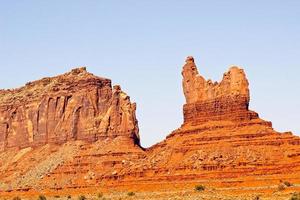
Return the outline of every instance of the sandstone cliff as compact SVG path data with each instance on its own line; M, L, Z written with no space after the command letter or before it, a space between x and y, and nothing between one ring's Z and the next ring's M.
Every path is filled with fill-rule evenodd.
M1 144L0 161L0 193L17 190L21 192L51 190L54 194L59 191L65 192L70 189L92 191L96 188L126 188L137 190L158 190L163 189L180 190L184 187L192 188L197 183L213 188L245 191L245 187L252 191L264 190L269 191L275 189L282 179L294 183L300 182L300 139L289 132L281 133L274 131L271 122L260 119L257 113L249 110L250 95L247 78L243 70L237 67L231 67L220 82L213 82L201 76L192 57L188 57L182 71L183 78L182 82L186 103L183 107L184 122L181 127L175 130L163 141L147 149L140 148L137 122L135 114L136 107L125 93L121 91L120 86L111 87L111 80L97 77L89 73L83 68L75 69L63 75L29 83L24 87L14 90L0 91L0 140Z
M136 105L130 102L130 98L121 90L120 86L111 87L111 82L109 79L101 78L87 72L85 68L77 68L66 74L51 78L45 78L41 80L27 83L24 87L12 90L0 90L0 150L15 147L23 148L33 146L40 146L49 143L62 143L72 140L82 140L91 141L102 140L108 137L120 137L139 145L138 125L135 113Z

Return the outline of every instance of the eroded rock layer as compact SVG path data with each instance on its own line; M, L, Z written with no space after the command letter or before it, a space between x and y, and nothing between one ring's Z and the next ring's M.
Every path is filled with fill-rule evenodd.
M228 72L224 74L223 79L220 83L205 80L199 73L192 57L188 57L183 69L183 88L187 103L184 106L184 122L180 128L174 131L163 141L146 150L147 156L142 161L131 166L130 171L122 170L124 182L132 180L132 173L139 174L134 178L145 184L153 182L176 183L183 182L187 183L196 182L213 187L239 187L242 191L244 187L255 188L255 190L271 188L276 188L281 181L300 182L300 138L289 132L279 133L272 128L271 122L260 119L257 113L248 109L250 98L247 79L243 70L236 67L231 68Z
M120 86L111 87L111 80L97 77L92 74L87 72L85 68L77 68L66 74L51 78L45 78L38 81L27 83L24 87L13 90L0 90L0 150L4 150L8 148L15 147L21 148L35 146L39 146L50 143L63 143L67 141L74 140L96 141L96 140L121 136L126 140L139 144L138 126L135 115L136 105L130 102L129 97L121 90Z
M195 184L201 184L211 188L228 188L245 192L245 187L252 191L276 189L281 180L296 183L292 189L299 190L300 176L300 139L289 132L279 133L272 128L271 122L260 119L257 113L249 110L250 95L246 76L243 70L237 67L230 68L219 83L206 80L200 75L192 57L188 57L182 71L183 79L183 87L186 103L183 108L184 121L181 127L174 131L163 141L147 149L140 148L137 121L135 115L136 106L130 102L129 97L117 86L112 88L110 80L97 77L89 73L83 68L76 69L69 73L52 78L48 78L28 84L24 87L16 90L0 91L0 140L1 144L0 161L0 192L15 190L25 192L50 190L54 193L67 191L73 189L94 192L94 188L128 188L132 191L165 189L180 190L184 187L193 188Z
M163 141L155 145L147 150L147 158L131 171L140 171L143 175L152 174L151 180L168 181L198 181L202 183L219 187L244 186L274 186L282 180L289 180L293 182L300 182L300 138L289 132L279 133L272 128L271 122L260 119L257 113L249 110L250 97L247 78L243 70L237 67L232 67L225 73L221 82L207 81L199 74L193 58L188 57L182 71L183 79L183 89L187 103L183 106L184 116L184 122L180 128L174 131Z
M248 109L249 106L250 96L248 85L248 81L243 70L235 66L230 68L228 72L223 75L223 79L220 83L209 80L206 80L199 74L193 57L188 57L182 71L183 79L183 89L186 99L186 103L183 108L184 112L184 123L186 124L190 123L194 124L198 124L210 121L218 121L222 120L231 121L245 121L258 118L258 114Z

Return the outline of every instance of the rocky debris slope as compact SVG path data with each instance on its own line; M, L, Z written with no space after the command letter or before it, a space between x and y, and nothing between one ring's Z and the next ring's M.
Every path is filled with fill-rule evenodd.
M185 187L192 187L197 184L220 188L252 188L251 190L276 188L281 179L295 183L300 182L300 139L289 132L279 133L272 128L271 122L260 119L257 113L249 110L250 95L246 76L243 70L237 67L231 67L220 82L213 82L201 76L192 57L188 57L182 71L183 79L183 87L186 103L183 107L184 122L181 127L174 131L163 141L147 149L140 148L137 122L135 114L136 105L129 102L129 97L117 86L112 88L110 80L97 77L89 73L83 68L76 69L63 75L30 83L21 89L0 91L0 140L1 144L0 161L0 191L18 190L27 192L32 189L39 191L43 190L62 191L86 189L96 187L106 188L119 187L140 190L155 190L165 188L176 190Z
M88 142L79 140L75 141L69 141L61 145L53 144L49 144L33 148L29 147L23 150L20 157L20 151L12 148L0 153L0 192L13 190L26 191L33 189L38 191L51 189L55 190L70 189L77 189L87 187L99 186L106 181L112 180L113 182L119 178L118 171L132 165L145 157L145 153L139 146L126 143L122 137L108 138L100 140L93 142Z
M12 90L0 90L0 150L4 150L12 147L26 148L25 147L39 146L50 143L63 143L72 140L80 140L91 141L102 140L108 137L122 137L129 142L139 144L138 126L135 114L136 107L135 103L131 103L129 96L122 92L120 86L115 86L112 88L110 79L100 78L87 72L85 68L77 68L68 73L52 78L44 78L41 80L27 83L24 87Z

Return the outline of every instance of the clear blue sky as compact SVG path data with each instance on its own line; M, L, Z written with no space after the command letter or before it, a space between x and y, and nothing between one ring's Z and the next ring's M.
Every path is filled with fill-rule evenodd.
M251 108L259 112L261 117L272 121L276 129L280 131L290 130L300 135L300 1L296 0L264 0L209 1L193 0L151 0L147 1L135 0L97 0L62 0L41 1L23 0L0 0L0 88L19 87L28 81L65 72L76 66L88 66L88 70L97 75L111 78L115 84L120 84L138 106L137 112L143 145L148 146L161 140L182 123L182 107L184 100L181 85L181 69L187 55L194 55L200 72L209 79L219 80L231 64L240 65L246 70L251 87Z

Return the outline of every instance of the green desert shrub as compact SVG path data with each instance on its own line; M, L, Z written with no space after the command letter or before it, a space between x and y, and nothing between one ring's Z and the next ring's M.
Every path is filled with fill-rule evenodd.
M258 195L254 197L253 200L260 200L260 195L259 197Z
M135 196L135 193L133 192L129 192L128 191L127 196Z
M300 200L300 193L296 193L292 194L292 195L290 199L291 200Z
M285 184L281 183L278 185L278 191L282 191L286 189L286 188Z
M99 199L103 197L104 196L103 193L98 193L97 196Z
M282 183L287 187L292 187L294 185L290 182L286 181Z
M86 197L84 195L80 195L78 198L78 200L86 200Z
M39 195L38 200L47 200L47 198L43 195Z
M201 185L196 185L195 187L195 191L204 191L205 190L205 186Z

